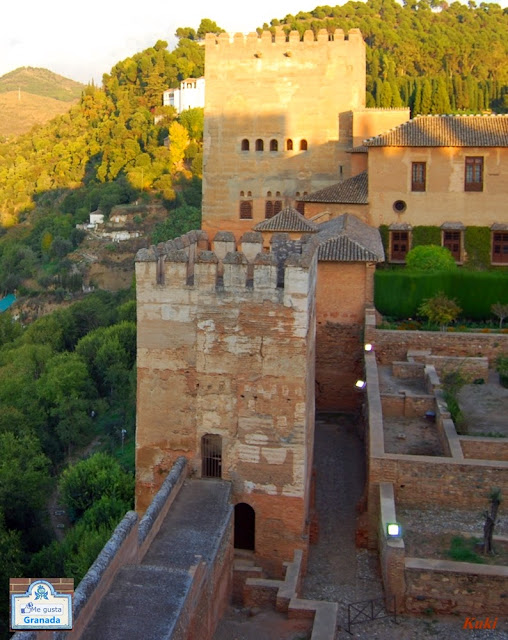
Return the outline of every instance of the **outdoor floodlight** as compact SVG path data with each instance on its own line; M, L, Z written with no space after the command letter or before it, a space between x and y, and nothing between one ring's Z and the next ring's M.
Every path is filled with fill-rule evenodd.
M358 390L361 390L365 388L367 383L366 382L366 381L360 379L356 381L355 386Z
M374 349L374 345L371 343L365 343L364 348L365 351L368 352L372 351Z
M400 524L396 523L388 523L387 526L387 536L391 538L397 538L401 537L401 528Z

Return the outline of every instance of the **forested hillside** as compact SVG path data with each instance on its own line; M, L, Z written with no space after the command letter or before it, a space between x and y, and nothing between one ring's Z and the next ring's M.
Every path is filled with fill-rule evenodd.
M341 6L320 6L310 12L301 12L287 16L282 20L271 20L271 29L281 26L286 31L311 29L316 32L323 27L332 33L337 28L360 28L367 44L367 106L392 107L410 105L413 114L444 113L460 110L474 112L490 109L500 113L508 110L508 9L502 9L498 4L482 2L478 5L472 0L467 5L456 2L450 4L443 0L406 0L401 4L393 0L369 0L365 2L348 2Z

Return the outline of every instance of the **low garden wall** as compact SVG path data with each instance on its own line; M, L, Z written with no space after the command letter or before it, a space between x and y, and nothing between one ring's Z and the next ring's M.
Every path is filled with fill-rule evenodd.
M508 334L504 333L440 332L411 331L403 330L382 330L376 328L376 321L375 310L369 308L366 312L365 341L375 344L376 354L379 364L390 364L395 361L405 361L408 350L430 351L433 356L474 357L486 357L491 368L500 353L508 353Z
M465 458L478 460L482 459L486 459L504 461L508 461L508 438L479 437L467 436L459 436L460 445Z
M420 614L432 612L440 614L462 614L466 616L490 616L505 615L508 595L508 566L484 565L435 559L406 557L403 538L391 539L386 535L386 525L390 522L396 522L396 503L392 484L380 483L378 496L380 508L378 545L385 591L387 596L395 595L398 610L404 610L409 613Z
M406 558L405 563L406 596L405 605L408 612L418 614L433 612L440 614L459 614L472 617L506 615L508 594L508 567L432 559Z
M433 395L409 395L405 393L399 394L381 394L381 402L383 415L389 417L422 417L429 411L435 411L435 400Z

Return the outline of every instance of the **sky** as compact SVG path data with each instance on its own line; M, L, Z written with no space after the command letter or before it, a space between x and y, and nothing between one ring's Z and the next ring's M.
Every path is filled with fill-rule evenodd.
M114 64L154 44L159 39L167 41L171 50L176 44L174 33L178 27L189 26L197 29L202 18L209 18L230 33L254 31L258 27L274 18L282 19L288 14L296 14L301 11L310 11L317 6L342 4L345 0L254 0L251 4L222 0L144 0L3 0L0 12L0 76L22 66L42 67L64 76L86 83L93 79L96 84L101 85L103 73L108 73ZM508 7L508 0L498 0L501 6Z
M202 18L209 18L230 33L253 31L265 22L301 11L309 11L327 1L291 0L256 0L252 3L200 0L87 0L4 0L0 12L0 76L22 66L42 67L64 76L86 83L92 79L100 86L103 73L108 73L114 64L152 45L159 39L168 41L171 49L177 44L174 34L178 27L187 26L197 29Z

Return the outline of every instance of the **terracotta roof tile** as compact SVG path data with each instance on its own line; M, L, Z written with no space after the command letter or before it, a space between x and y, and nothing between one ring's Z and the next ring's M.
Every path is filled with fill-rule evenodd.
M321 224L317 239L319 241L318 260L322 261L373 262L380 262L384 260L384 251L379 231L363 222L352 214L345 214Z
M479 115L471 116L449 115L438 115L436 116L419 116L387 132L364 141L366 147L394 146L439 147L443 146L458 147L508 147L508 115Z
M302 216L297 210L292 207L287 207L274 216L255 225L253 230L260 231L295 232L314 233L318 231L318 225Z
M301 199L307 202L339 203L352 204L368 204L368 181L367 170L357 175L342 182L309 194Z

